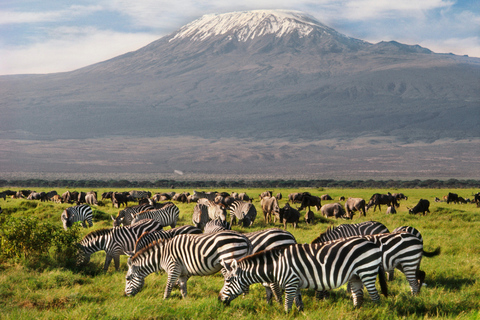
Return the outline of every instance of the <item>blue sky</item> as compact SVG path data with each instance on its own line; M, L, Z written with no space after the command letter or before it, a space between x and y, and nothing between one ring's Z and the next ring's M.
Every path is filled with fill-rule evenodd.
M175 1L153 0L72 0L68 1L38 0L1 0L0 5L0 74L46 73L68 71L101 61L138 49L159 38L173 32L185 24L205 14L260 9L292 9L306 12L325 24L349 36L372 42L395 40L410 45L418 44L439 53L450 53L480 57L480 0L338 0L254 0L247 0L235 5L233 1L219 0L179 0Z

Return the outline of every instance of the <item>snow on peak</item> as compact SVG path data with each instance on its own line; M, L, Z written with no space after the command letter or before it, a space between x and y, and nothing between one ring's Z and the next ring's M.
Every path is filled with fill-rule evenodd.
M268 34L274 34L278 37L297 31L300 37L308 36L315 28L330 29L307 14L297 11L271 10L254 10L252 11L234 12L222 14L208 14L182 27L170 40L171 41L178 39L189 38L194 41L201 41L213 36L232 33L237 37L238 41L244 41Z

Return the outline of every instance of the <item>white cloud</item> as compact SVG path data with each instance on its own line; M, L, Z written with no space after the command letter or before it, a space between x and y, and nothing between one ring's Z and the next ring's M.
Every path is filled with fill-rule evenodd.
M73 5L68 8L63 10L48 11L38 12L22 11L4 10L0 11L0 24L6 25L7 24L13 24L32 23L54 21L67 20L77 16L83 15L87 15L97 11L102 10L102 7L97 5L95 6L87 6Z
M37 43L27 46L6 48L0 49L0 74L48 73L70 71L95 63L138 49L159 38L158 35L143 33L123 33L107 31L87 29L88 30L73 29L75 36L70 36L66 28L57 31L61 36L42 43Z

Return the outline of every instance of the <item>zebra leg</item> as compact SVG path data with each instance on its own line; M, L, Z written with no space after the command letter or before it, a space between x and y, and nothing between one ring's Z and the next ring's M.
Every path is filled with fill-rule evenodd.
M104 265L104 270L107 271L111 262L112 258L114 258L114 256L110 254L107 253Z
M324 300L329 297L329 292L325 290L319 290L321 291L316 291L315 294L316 299L320 300Z
M353 303L355 307L359 307L362 305L364 297L363 296L363 284L361 280L357 276L353 276L349 281L349 284L351 291L353 299Z
M186 284L189 278L188 276L180 276L177 281L178 286L179 285L181 293L183 298L186 298L187 294L187 286Z
M275 282L273 283L263 283L264 288L265 286L266 292L266 296L267 304L271 304L271 300L273 296L277 302L281 304L282 302L281 296L282 294L280 289L278 285L279 284Z
M85 228L87 228L87 226L85 222L85 221L80 222L82 223L82 227Z
M293 303L297 296L299 281L297 278L296 280L292 281L285 286L285 301L284 305L286 313L287 312L289 312L292 308Z
M418 294L420 290L418 278L417 280L417 269L410 269L408 270L403 270L408 282L409 282L411 290L412 295L414 295Z
M164 294L164 299L167 299L170 295L172 290L175 285L180 274L179 268L177 268L174 266L173 268L169 268L168 272L167 283Z
M418 290L417 294L421 292L420 291L422 287L425 280L425 276L426 276L425 272L419 269L417 269L416 273L418 285Z
M298 310L303 312L304 306L301 295L300 289L298 287L295 298L294 300Z
M388 281L393 281L394 279L394 270L390 270L392 271L387 271L387 277Z

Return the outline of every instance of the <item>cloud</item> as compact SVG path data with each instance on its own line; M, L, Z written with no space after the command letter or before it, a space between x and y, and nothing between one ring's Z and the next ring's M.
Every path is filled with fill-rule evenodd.
M102 10L102 7L97 5L91 6L72 5L69 8L61 10L35 12L31 11L24 11L4 10L0 11L0 25L14 24L35 23L42 22L63 21L67 20L83 15L88 15L94 12Z

